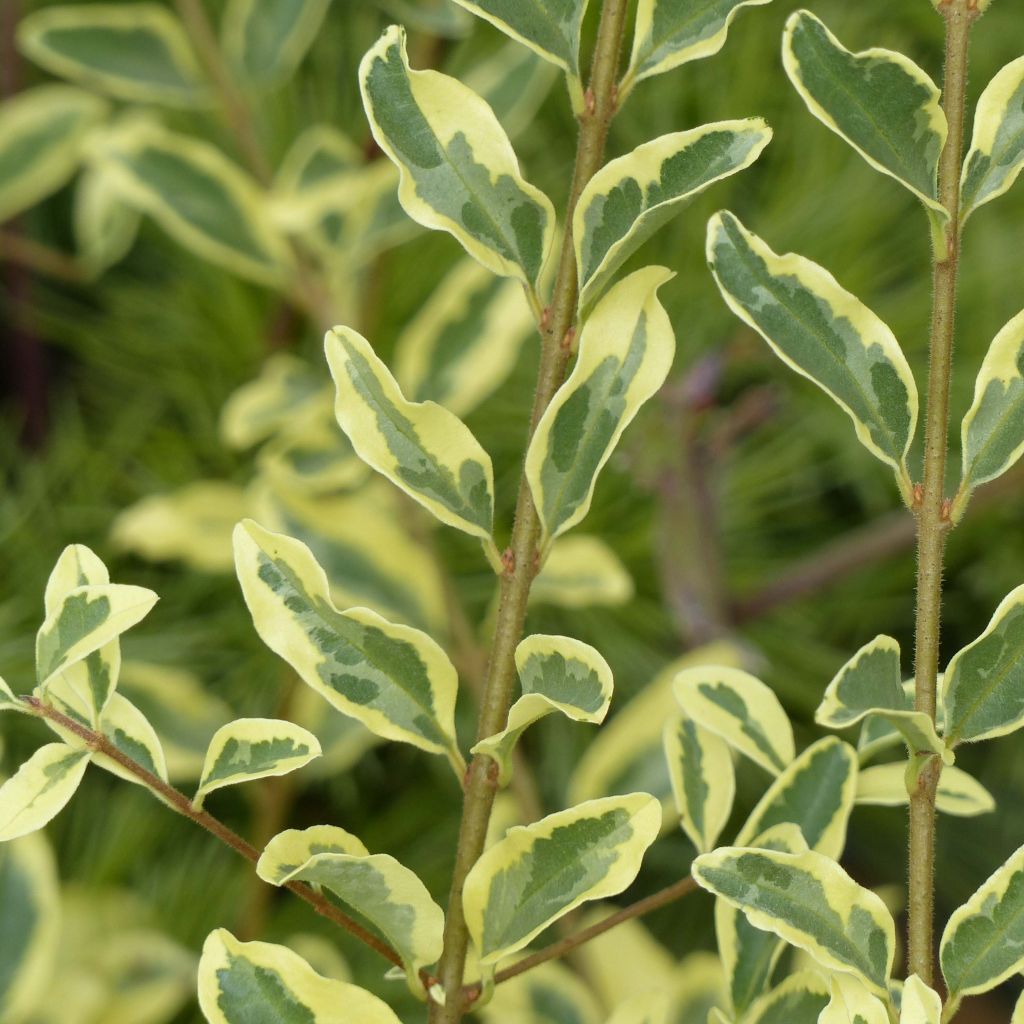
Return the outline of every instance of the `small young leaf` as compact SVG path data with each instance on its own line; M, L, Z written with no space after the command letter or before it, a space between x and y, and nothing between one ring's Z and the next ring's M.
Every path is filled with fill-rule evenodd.
M375 926L402 957L410 987L418 994L424 994L418 971L436 962L441 955L443 944L444 915L417 876L390 855L370 855L359 839L341 829L331 826L316 826L302 831L289 830L274 837L266 847L257 865L257 872L264 881L279 886L298 879L327 889Z
M163 6L155 3L89 3L70 6L49 6L25 15L18 28L18 45L24 54L49 72L130 102L154 102L177 106L192 106L205 101L207 89L187 35L179 20Z
M302 958L284 946L259 942L240 942L223 928L210 933L205 943L199 965L198 988L200 1009L209 1024L256 1024L255 1012L266 1022L306 1024L401 1024L398 1017L379 998L354 985L322 977Z
M591 646L567 637L535 634L524 639L516 648L515 659L523 693L509 711L506 728L502 732L479 741L471 752L485 754L495 761L499 769L499 785L505 785L511 780L511 753L520 736L531 724L556 711L561 712L573 721L599 724L606 716L612 694L613 682L611 670L604 658Z
M154 218L178 243L203 258L262 284L280 284L292 262L289 250L270 218L270 208L259 185L217 148L197 138L167 130L154 122L133 122L125 127L108 132L96 147L96 159L126 202Z
M105 114L108 106L99 98L78 89L62 85L44 85L23 92L0 105L0 223L7 220L55 192L71 178L81 159L84 139Z
M620 95L638 81L669 71L688 62L714 55L724 46L731 23L743 7L767 4L769 0L657 0L639 0L630 61Z
M458 683L456 671L442 649L427 634L407 626L393 624L365 607L340 612L331 601L326 576L306 546L285 536L268 532L249 519L236 527L234 543L238 577L257 630L264 642L295 669L304 682L340 711L356 719L382 738L407 742L425 751L456 756L454 710Z
M326 355L337 390L335 412L339 423L359 457L422 505L441 521L481 539L493 547L491 535L493 512L493 471L490 458L466 426L452 413L433 402L408 402L389 371L362 336L342 326L327 333Z
M580 534L559 538L553 546L531 588L530 599L532 603L556 605L565 608L576 609L594 606L616 607L627 603L636 591L633 580L623 563L611 548L599 537Z
M562 68L570 78L570 89L581 98L579 58L581 24L587 7L587 0L455 0L459 5L490 22L508 35L524 44L540 56Z
M780 257L731 214L723 211L708 222L707 258L725 300L737 316L760 333L786 364L821 387L852 418L859 441L895 470L905 497L909 497L910 483L906 460L917 420L918 398L915 382L906 358L890 329L853 295L843 289L827 270L792 252Z
M321 754L320 742L308 731L288 721L258 718L242 718L226 724L215 733L208 748L199 784L193 803L198 809L209 793L224 787L268 777L285 775L302 767Z
M63 743L52 743L39 748L0 789L0 843L12 840L36 831L44 826L62 810L77 790L89 761L89 751L75 749Z
M995 809L995 800L986 788L965 772L953 766L947 766L942 769L936 796L936 807L939 811L953 816L970 817L990 812ZM858 804L885 806L906 806L909 802L906 777L906 763L898 762L862 768L858 774L856 800Z
M804 970L791 974L773 989L755 1001L743 1017L746 1024L818 1024L820 1014L829 1002L829 984L818 972Z
M874 992L885 998L895 950L895 926L891 915L879 897L855 883L835 861L813 850L795 855L773 851L725 847L694 860L691 870L698 883L743 911L752 925L772 932L808 953L826 970L854 973Z
M912 974L906 981L903 987L901 1002L900 1024L940 1024L942 1009L942 1002L939 994L923 983L917 974Z
M664 744L673 794L683 830L691 840L699 853L711 851L730 816L735 792L734 770L729 745L717 735L686 716L681 716L665 724Z
M975 487L1004 473L1024 454L1024 310L1004 326L995 337L984 359L975 384L973 403L963 420L961 429L962 449L961 482L953 515L957 514Z
M514 368L525 340L537 329L520 286L514 281L496 278L473 260L465 259L449 272L398 338L394 355L395 376L404 394L414 402L434 401L461 418L473 410L502 384Z
M362 59L359 75L364 104L375 140L400 169L399 199L409 216L424 226L451 232L473 258L498 275L516 277L535 289L553 236L554 210L548 198L522 178L514 151L489 105L456 79L434 71L411 71L407 60L404 29L393 25Z
M942 698L946 711L946 743L951 748L958 744L1005 735L1024 725L1024 585L1012 591L999 605L981 636L958 652L950 662L943 677Z
M113 693L100 718L100 731L117 749L156 776L166 782L168 778L165 757L158 737L152 726L141 711L127 698L119 693ZM97 751L93 756L93 762L127 781L138 784L140 780L112 757Z
M60 880L53 854L43 835L36 833L0 846L0 905L3 909L3 927L0 934L0 1018L13 1024L31 1019L47 989L53 982L61 936Z
M901 182L924 202L927 208L944 220L948 214L937 198L937 163L947 138L947 122L940 103L940 91L928 75L906 55L877 47L856 54L846 50L822 22L808 11L797 11L787 21L782 55L786 71L811 113L853 147L871 166Z
M717 666L701 666L680 672L675 678L674 691L678 702L684 713L699 724L721 737L733 747L772 774L777 776L793 760L795 753L792 726L775 693L761 681L739 669Z
M67 592L56 608L48 614L36 637L36 663L37 679L42 690L56 673L66 671L106 645L146 616L158 599L155 593L145 588L118 584L81 585Z
M10 688L6 681L0 678L0 711L5 710L11 710L28 711L27 707L23 704Z
M771 932L758 929L734 906L723 899L716 899L714 914L716 938L722 963L728 982L729 996L736 1016L746 1016L748 1006L752 1009L768 987L784 947L783 941ZM751 840L747 845L756 848L794 854L806 852L808 845L798 826L788 821L773 826Z
M889 1016L884 1003L874 995L857 979L848 975L838 974L831 977L831 999L819 1018L818 1024L889 1024Z
M751 165L769 143L772 133L762 119L751 119L713 123L693 130L666 135L642 145L630 153L608 163L593 176L583 190L573 216L573 236L577 259L580 310L588 310L619 268L650 237L680 211L684 204L713 184Z
M1024 846L1018 850L981 885L966 903L953 912L943 933L940 946L941 968L952 1000L990 990L1024 966Z
M644 793L591 801L548 816L532 825L510 829L504 838L486 851L471 869L464 886L464 906L467 925L485 968L525 946L547 926L586 901L617 895L635 879L644 853L657 836L662 819L658 800Z
M111 583L106 565L87 545L73 544L66 547L62 552L50 573L44 593L44 608L47 618L56 615L65 599L77 587L88 585L105 585Z
M87 166L78 179L75 188L72 220L78 259L88 273L96 277L120 261L130 250L137 236L141 218L137 210L123 202L108 172L99 164L94 163Z
M822 702L815 713L815 721L826 727L841 729L854 725L869 715L876 715L888 721L903 737L912 755L925 750L938 753L948 762L950 757L929 715L913 710L913 700L904 690L900 668L900 649L897 641L885 635L880 635L863 647L842 667L826 689Z
M583 519L590 508L597 477L640 407L660 388L670 368L676 346L671 324L657 297L657 290L674 275L663 267L647 267L621 280L603 297L585 323L580 336L578 358L569 377L558 390L539 421L526 456L526 472L542 525L542 548Z
M961 183L960 216L963 224L974 210L1008 191L1024 166L1024 57L1020 57L1002 68L983 91L975 114L972 142L964 162Z
M280 83L294 72L316 37L332 0L229 0L223 15L222 34L224 52L233 65L250 84L265 87Z

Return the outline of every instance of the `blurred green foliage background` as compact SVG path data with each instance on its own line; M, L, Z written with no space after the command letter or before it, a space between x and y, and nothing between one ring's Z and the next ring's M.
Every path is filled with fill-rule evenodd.
M630 266L663 262L679 274L661 294L677 331L678 357L665 393L645 410L599 483L587 531L601 534L628 565L638 592L627 608L532 612L531 629L570 633L599 647L615 671L619 707L669 661L701 641L725 634L740 637L808 740L817 733L811 716L827 681L853 650L881 631L911 647L914 571L908 518L886 472L855 442L847 421L812 385L784 371L765 346L726 310L703 263L704 225L711 212L728 206L778 251L798 251L827 267L890 324L923 382L930 306L926 218L909 192L876 173L807 113L783 74L779 53L783 22L797 4L776 0L737 19L723 54L643 83L612 127L608 155L618 155L655 136L719 119L763 115L776 135L754 168L711 189L648 243ZM0 327L4 361L0 406L0 668L13 687L27 689L46 576L64 544L89 543L110 563L114 579L153 587L163 599L143 625L124 639L125 655L192 669L239 714L274 714L282 667L255 635L234 578L119 555L107 539L114 516L140 498L204 478L246 479L250 460L223 447L216 426L225 397L256 374L268 353L285 347L321 363L321 332L277 296L191 256L148 220L127 259L89 285L58 282L8 261L0 263ZM216 925L233 926L253 889L249 868L136 788L92 771L72 806L50 829L64 879L80 887L114 887L137 894L155 924L193 950ZM391 744L370 750L350 771L302 790L288 823L337 822L413 867L444 902L460 805L443 763ZM385 4L335 0L309 55L289 84L264 96L255 111L258 135L275 165L303 126L327 120L361 142L369 139L354 77L359 58L394 16ZM953 402L955 424L969 404L974 375L992 336L1023 304L1024 187L973 216L965 238ZM1024 481L1018 473L973 508L950 542L943 661L981 631L999 600L1024 579ZM939 913L945 915L1024 839L1021 739L1009 736L959 759L995 794L1001 810L964 827L939 823ZM359 325L386 359L397 336L461 253L448 235L422 233L378 259ZM926 0L898 4L813 0L812 9L854 50L876 45L903 51L939 78L942 23ZM495 461L500 523L509 528L537 352L528 344L510 380L468 422ZM576 134L564 89L557 83L516 145L527 178L564 206ZM857 809L846 859L852 874L871 885L902 882L906 830L901 810ZM549 719L525 739L548 811L562 807L566 782L590 734ZM1024 48L1024 13L1018 0L997 0L975 32L969 97ZM411 55L457 75L503 42L492 27L475 21L466 37L443 41L412 29ZM436 540L474 619L485 617L494 582L470 541L442 530ZM710 899L696 896L649 919L652 931L677 954L711 945ZM71 249L67 190L21 216L15 230L62 251ZM693 850L680 834L655 845L635 891L641 896L685 874ZM300 904L275 894L266 937L326 929ZM36 725L3 720L7 771L45 737ZM246 833L258 808L246 794L228 791L210 800L215 812ZM231 153L232 140L211 118L178 111L166 118L171 126L211 138ZM378 988L379 965L343 937L340 943L360 979ZM741 771L737 817L749 807L763 782L748 764ZM20 61L16 76L24 88L46 77ZM463 725L471 732L471 700L462 701ZM842 543L853 555L829 562ZM3 0L9 23L19 4ZM23 0L21 13L48 5ZM177 1020L199 1020L191 1006Z

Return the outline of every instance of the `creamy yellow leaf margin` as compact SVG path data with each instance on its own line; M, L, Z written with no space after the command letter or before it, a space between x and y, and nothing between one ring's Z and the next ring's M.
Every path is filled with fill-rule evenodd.
M100 717L99 729L118 750L164 781L168 781L167 767L161 742L154 728L139 708L121 693L114 692ZM128 782L143 784L137 776L127 770L115 759L101 752L95 752L92 756L92 762Z
M314 41L332 0L228 0L221 23L221 36L224 53L236 68L253 84L265 86L281 81L293 73Z
M990 792L970 775L954 766L947 766L942 769L936 796L936 808L941 812L953 816L970 817L991 812L996 809L996 803ZM856 804L888 806L903 806L909 803L907 787L907 765L901 762L873 766L860 769L857 779Z
M205 81L187 34L179 20L165 7L157 3L136 2L132 3L91 3L72 6L50 6L32 12L20 22L17 37L19 47L26 56L50 72L131 102L152 102L188 107L205 102L207 91ZM93 53L88 61L72 56L75 33L83 33L86 55L92 43ZM118 50L123 54L139 53L142 65L116 57ZM114 55L113 66L122 68L120 74L110 68L109 55ZM148 36L149 53L139 42Z
M23 92L0 105L0 157L4 158L0 176L0 222L5 221L56 191L72 176L82 157L84 142L89 132L106 114L108 107L102 99L78 89L63 85L44 85Z
M646 793L637 793L594 800L546 817L531 825L512 827L504 838L484 852L467 876L464 889L464 911L467 925L484 968L521 949L550 924L585 902L616 895L630 885L638 873L644 853L656 838L662 821L659 801Z
M875 994L888 999L887 984L892 968L895 949L895 926L889 910L877 895L857 884L833 859L812 851L795 854L738 847L724 847L695 859L691 871L699 884L740 909L755 927L771 932L809 953L824 969L854 974Z
M632 578L618 555L599 537L581 534L573 534L554 543L542 568L531 587L530 602L537 604L552 604L566 608L575 609L593 606L617 607L627 603L635 594L635 586Z
M399 336L394 353L395 376L403 393L416 400L434 400L458 416L465 416L492 394L511 374L526 340L537 328L521 288L512 280L497 279L476 261L465 258L448 273Z
M818 1018L818 1024L891 1024L885 1004L867 989L863 983L849 975L838 974L831 977L830 1001Z
M976 110L971 145L964 162L961 180L961 225L979 207L1005 193L1012 187L1024 165L1024 57L1020 57L1002 68L983 91Z
M0 710L16 710L28 713L28 709L24 706L22 702L2 677L0 677Z
M123 202L109 176L100 165L93 162L87 165L79 176L75 185L72 221L78 260L88 275L96 277L125 257L135 241L141 219L139 212Z
M400 1024L399 1018L377 997L354 985L322 977L300 956L283 946L260 942L241 942L224 929L217 929L206 939L199 965L198 988L200 1009L209 1024L251 1024L252 1007L257 1005L268 1018L287 1024Z
M287 277L293 264L290 249L271 219L268 199L258 183L214 146L198 138L165 129L157 123L136 121L107 133L93 152L127 203L152 217L177 242L200 256L259 283L278 287ZM177 178L176 186L168 187Z
M900 1024L940 1024L942 1009L942 1002L939 994L925 984L917 974L913 974L904 982L901 1000Z
M208 793L226 786L286 774L301 768L322 754L319 740L306 729L288 721L260 718L243 718L230 722L218 729L212 738L206 754L198 788L192 805L200 809Z
M678 704L686 715L727 742L731 746L773 775L778 775L794 760L795 748L791 724L775 693L757 678L742 670L725 666L700 666L682 671L675 678L674 691Z
M457 671L438 644L422 631L390 622L365 607L340 611L331 603L328 579L307 547L294 539L265 530L249 519L239 524L234 535L236 566L241 587L258 633L270 649L289 663L306 683L336 709L356 719L380 737L409 743L427 752L447 754L458 771L463 767L455 740L454 713L458 684ZM361 681L352 676L358 670L365 673L362 681L373 684L376 692L368 697L364 689L357 701L341 687ZM337 667L342 678L335 687L331 647L350 653ZM396 658L402 673L394 676ZM367 638L372 642L373 650L365 648Z
M63 743L52 743L39 748L0 788L0 843L30 834L43 827L61 811L77 790L89 762L89 751L75 749Z
M786 977L776 986L753 1002L743 1018L746 1024L760 1024L764 1021L781 1023L788 1019L789 1013L806 1013L808 1007L820 1006L823 1010L831 997L829 984L822 974L811 970L800 970ZM794 1019L804 1023L808 1018L802 1014ZM810 1013L818 1020L812 1009Z
M499 785L507 785L512 775L511 754L519 738L530 725L554 712L560 712L573 721L599 725L607 714L613 691L612 669L598 651L589 645L569 637L535 634L526 638L517 646L514 657L523 692L510 709L505 730L478 742L472 749L473 753L487 754L499 767Z
M555 394L539 422L526 454L526 473L542 526L541 548L584 519L590 507L597 478L625 430L644 403L658 391L668 374L675 352L675 339L670 321L656 294L659 288L676 275L663 267L653 266L639 270L615 284L596 305L581 331L577 360L570 375Z
M255 870L264 881L277 886L301 880L329 890L373 924L402 957L410 989L420 997L427 997L418 972L439 960L443 946L444 915L420 879L409 869L389 855L371 854L357 837L335 826L315 826L305 830L289 830L274 836L263 852Z
M365 55L359 69L360 89L374 139L400 170L399 200L409 216L423 226L451 233L472 257L499 276L517 277L529 288L536 289L554 235L555 213L549 198L522 178L514 149L488 103L459 81L436 71L414 71L409 67L404 29L392 25ZM473 211L475 224L467 224L467 206ZM453 190L457 183L464 197L461 203Z
M683 829L700 854L713 849L730 816L735 792L735 781L731 751L725 740L688 717L681 715L665 723L663 741L673 795Z

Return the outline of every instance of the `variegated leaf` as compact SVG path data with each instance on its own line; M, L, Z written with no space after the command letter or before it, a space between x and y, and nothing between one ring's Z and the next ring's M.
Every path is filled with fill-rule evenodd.
M44 7L23 17L18 29L18 44L25 55L48 71L123 100L160 103L176 106L192 106L204 101L208 91L187 34L178 19L165 7L154 2L119 3L97 3Z
M963 420L961 429L962 455L961 483L951 512L954 517L958 517L975 487L999 476L1016 463L1024 452L1024 311L1020 311L997 333L984 359L975 384L973 403Z
M952 1000L990 990L1024 966L1024 847L1021 847L992 874L965 903L952 914L943 933L940 946L941 968Z
M854 148L870 165L900 182L919 197L933 215L943 222L948 216L937 195L937 164L946 140L947 126L938 87L920 67L903 54L877 47L856 54L846 50L820 20L807 11L797 11L787 21L783 50L784 68L812 114Z
M145 716L130 700L120 693L113 693L100 718L99 730L118 750L151 773L166 782L168 778L166 762L160 741L154 729ZM139 778L111 757L101 752L95 752L92 759L95 764L132 783L140 783Z
M926 985L916 974L912 974L904 983L901 999L900 1024L940 1024L942 1012L942 1002L939 994Z
M763 241L749 231L729 212L720 212L708 222L707 257L722 294L733 312L761 334L784 363L819 386L852 418L859 440L875 455L895 469L904 497L909 500L911 487L906 460L917 421L918 397L914 378L902 350L889 328L853 295L843 289L827 270L796 254L777 255Z
M589 0L454 0L461 6L490 22L508 35L524 44L540 56L562 68L568 76L570 90L577 108L582 100L579 60L581 26Z
M317 123L303 130L289 148L274 177L274 194L279 197L300 197L320 188L333 188L352 170L358 167L363 159L359 147L346 135L329 123Z
M1019 586L1003 599L982 635L958 652L950 662L943 677L942 698L946 711L945 741L950 748L958 744L1005 735L1024 725L1024 586Z
M398 1017L379 998L354 985L322 977L302 958L283 946L259 942L241 942L224 929L217 929L206 939L199 965L198 987L200 1008L209 1024L255 1024L254 1011L273 1024L401 1024Z
M573 721L598 724L604 720L611 700L613 685L612 672L604 658L591 646L568 637L534 634L523 640L515 650L515 661L523 693L510 709L505 730L478 742L472 749L473 753L486 754L498 764L500 786L510 782L512 770L511 754L519 738L531 724L554 712L561 712Z
M119 584L87 584L68 591L58 605L49 612L36 637L36 665L37 679L43 692L50 679L58 673L66 673L95 652L99 652L124 632L139 622L151 609L158 599L155 593L145 588ZM114 683L108 681L104 688L108 695Z
M662 819L658 800L644 793L591 801L546 817L532 825L510 829L505 838L488 849L471 869L464 886L464 908L467 925L485 968L525 946L547 926L586 901L617 895L635 879L644 853L657 836Z
M515 41L510 41L470 69L462 78L463 82L487 102L510 138L514 138L530 127L537 111L548 94L557 75L555 67Z
M335 410L338 421L360 458L420 503L441 521L480 538L492 555L495 549L491 535L493 512L493 471L490 458L466 426L453 413L433 402L409 402L392 376L364 338L350 328L334 328L326 337L326 355L337 390Z
M0 105L0 222L5 221L55 192L73 175L82 157L83 144L90 130L106 113L106 104L100 99L84 91L64 85L44 85L23 92Z
M294 431L286 431L267 443L258 453L256 462L259 474L267 479L272 490L282 495L310 496L317 499L358 488L370 474L370 469L355 453L347 438L339 431L332 411L329 418L314 418Z
M331 826L316 826L302 831L289 830L274 837L266 847L257 865L257 872L264 881L279 886L299 879L326 889L374 925L402 957L410 987L418 994L424 994L418 971L438 961L443 947L444 914L418 877L391 856L381 854L371 855L359 839L342 829Z
M559 538L552 548L531 588L530 601L537 604L552 604L571 609L599 606L616 607L628 603L635 591L633 580L625 566L613 550L601 538L580 534Z
M198 677L189 671L172 666L140 661L124 661L118 687L151 725L159 740L159 746L163 750L167 775L171 780L194 781L201 777L205 754L214 733L233 718L230 707L209 691Z
M731 753L727 742L685 715L666 722L664 733L664 744L673 794L683 829L700 854L712 850L731 813L735 790L734 772Z
M772 132L761 118L719 122L688 131L664 135L603 166L587 183L574 210L573 233L579 282L579 306L584 311L591 306L623 263L652 235L678 213L684 204L713 184L751 165L770 141Z
M407 60L404 29L393 25L366 54L360 67L360 87L375 140L400 169L399 198L408 215L423 226L450 232L472 256L497 275L516 277L535 289L552 239L555 215L549 199L522 178L514 151L489 105L456 79L434 71L411 71Z
M261 86L274 85L289 77L296 69L316 37L332 0L229 0L223 15L222 38L224 52L233 65L250 84Z
M1024 991L1018 998L1012 1014L1010 1024L1024 1024Z
M5 842L34 832L43 827L61 811L77 790L89 761L89 751L73 748L63 743L52 743L39 748L0 788L0 842Z
M513 281L497 278L473 260L462 260L445 278L400 335L395 348L395 376L404 394L415 402L435 401L459 417L467 415L503 383L514 367L525 340L537 329L520 287Z
M730 1000L735 1014L743 1018L763 998L784 948L784 942L771 932L755 927L740 910L722 898L715 900L714 920L719 953L727 980ZM790 822L780 822L747 842L750 847L794 854L806 852L808 846L799 826Z
M816 971L803 970L789 975L778 985L753 1003L743 1018L746 1024L818 1024L820 1014L828 1004L830 997L829 983Z
M193 805L200 808L209 793L220 788L267 777L284 775L301 768L320 755L321 749L318 739L303 728L288 721L257 718L246 718L233 721L220 728L211 739Z
M761 681L741 670L722 666L700 666L678 673L674 683L674 692L679 705L688 717L719 736L740 752L772 774L777 776L793 760L795 753L792 726L775 693Z
M97 158L125 201L155 219L166 232L187 249L242 276L268 285L279 285L287 275L291 261L289 249L271 219L269 205L258 183L213 145L192 136L172 132L153 122L134 122L125 127L110 131L96 148Z
M848 975L838 974L831 977L831 999L819 1018L818 1024L890 1024L890 1019L885 1004L856 978Z
M493 999L478 1011L483 1024L604 1024L606 1016L589 984L576 972L555 961L540 965L526 973L495 988Z
M691 868L698 883L743 911L752 925L772 932L798 948L806 950L824 969L855 974L876 994L888 999L887 987L895 950L895 927L892 916L878 896L854 882L833 859L812 851L796 854L728 847L697 857Z
M455 742L454 711L458 683L456 671L441 648L428 635L411 627L393 624L365 607L339 611L331 601L326 576L306 546L285 536L268 532L251 521L243 521L235 530L236 567L244 595L258 633L266 644L293 667L300 677L335 708L357 719L382 738L404 741L426 751L447 754L456 764L460 759Z
M643 992L628 999L620 1004L608 1019L607 1024L669 1024L670 999L666 992ZM718 1011L713 1010L709 1020L713 1020L713 1014Z
M939 752L948 763L951 759L928 713L914 711L912 698L907 694L902 684L899 643L891 637L880 635L859 650L839 671L830 683L815 714L815 721L826 727L841 729L854 725L870 714L884 719L900 732L912 754L924 751Z
M713 55L721 50L726 40L730 25L742 8L766 4L771 0L639 0L630 63L620 89L620 96L624 97L633 85L646 78L667 72L685 63Z
M11 689L4 679L0 678L0 711L5 710L10 710L23 711L27 713L28 709Z
M89 274L97 276L121 260L131 248L136 238L141 218L138 211L123 202L108 174L101 165L93 163L86 167L76 182L72 220L78 260Z
M961 182L960 215L962 224L974 210L1008 191L1024 166L1024 57L1019 57L1000 70L982 93L975 113L972 142L964 162Z
M542 526L542 548L583 519L590 508L597 477L640 407L660 388L670 368L676 346L671 325L656 292L674 274L662 267L647 267L624 278L605 295L582 327L577 360L569 377L558 390L539 421L526 456L526 472Z
M936 807L940 812L954 816L969 817L991 812L995 809L995 801L989 791L970 775L954 766L945 766L942 771L936 795ZM900 762L877 765L861 769L858 775L856 803L884 806L905 806L910 802L907 787L907 764Z
M0 846L0 905L3 909L3 926L0 931L0 1018L15 1024L29 1020L53 980L58 958L61 923L58 874L53 852L44 837L37 832Z

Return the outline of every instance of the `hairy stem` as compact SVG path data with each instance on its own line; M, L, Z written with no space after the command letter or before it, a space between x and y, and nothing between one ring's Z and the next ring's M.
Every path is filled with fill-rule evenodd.
M551 305L541 323L542 351L530 424L530 437L563 379L571 352L571 330L576 312L577 286L575 255L571 228L573 212L584 186L602 165L609 123L616 109L615 85L628 0L603 0L586 106L581 115L576 160L565 219L566 227ZM523 635L529 592L536 570L539 521L524 472L520 479L515 516L506 569L501 579L496 625L480 707L477 735L479 740L501 731L505 727L515 681L514 652ZM469 939L461 900L465 879L483 851L497 784L497 766L488 756L474 756L467 775L463 810L445 926L444 949L437 974L448 997L445 1005L431 1005L430 1024L458 1024L466 1010L461 994Z
M925 429L923 483L915 505L917 525L917 594L915 636L915 708L935 718L941 611L943 560L946 536L950 527L948 502L945 497L945 477L948 443L948 414L960 241L959 218L959 183L963 141L969 31L976 14L971 0L948 0L939 8L946 22L943 104L950 131L939 163L939 199L950 215L942 243L937 246L933 262L933 300ZM934 754L921 757L916 786L909 802L909 943L908 970L929 985L933 984L933 924L935 796L942 764Z
M226 845L254 865L259 859L261 852L227 826L204 810L196 809L188 797L125 754L104 735L93 730L34 697L23 697L27 712L49 721L83 740L89 748L110 758L136 778L172 809L205 829ZM397 952L335 906L319 892L303 882L289 882L283 886L310 905L315 911L350 933L394 965L401 968L402 962ZM424 975L424 984L433 984L435 979Z

